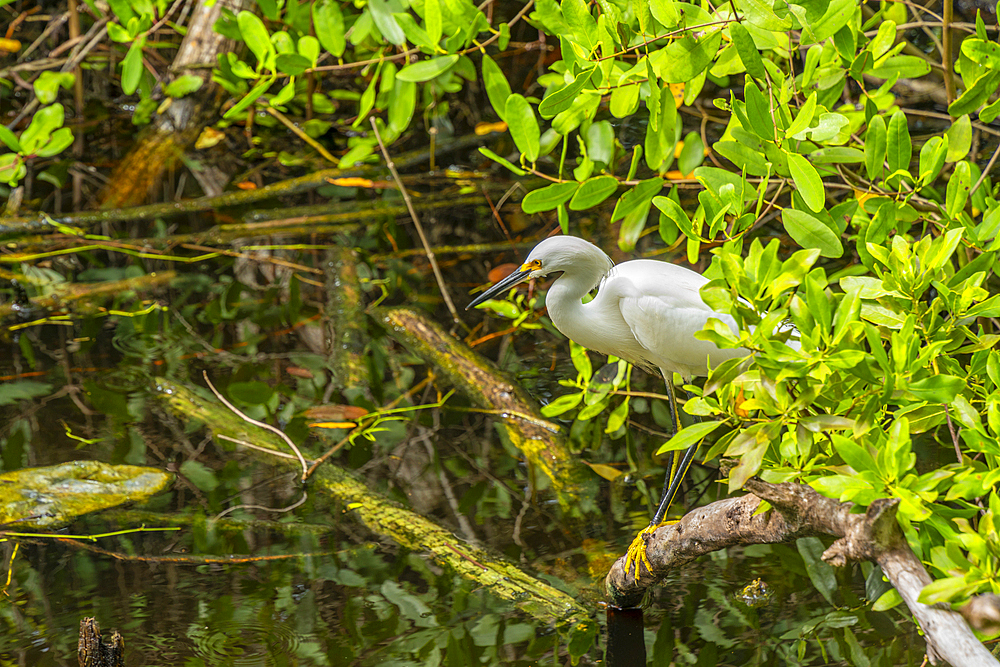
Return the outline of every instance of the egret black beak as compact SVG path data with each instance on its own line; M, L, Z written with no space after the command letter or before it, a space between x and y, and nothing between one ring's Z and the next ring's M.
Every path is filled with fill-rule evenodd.
M473 308L488 300L500 295L505 294L509 289L526 280L531 276L532 269L526 265L521 265L518 269L480 294L480 295L467 305L466 310Z

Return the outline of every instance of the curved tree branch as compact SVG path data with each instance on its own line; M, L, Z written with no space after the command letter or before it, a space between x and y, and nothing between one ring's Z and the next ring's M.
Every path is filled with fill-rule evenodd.
M891 499L878 500L864 513L855 513L853 503L843 503L822 496L808 486L794 483L772 484L752 479L744 487L753 494L718 501L691 511L675 524L662 527L647 537L646 553L652 567L651 571L641 564L635 566L639 571L626 571L624 557L616 561L606 578L605 584L609 602L618 607L637 606L649 588L657 584L666 572L712 551L738 545L786 542L805 536L830 535L838 538L822 556L825 561L841 567L850 561L869 560L878 563L889 580L898 591L923 630L927 641L927 654L932 662L946 661L953 665L972 666L996 666L998 662L975 636L966 620L984 629L1000 620L1000 596L979 596L957 613L944 605L931 606L918 602L920 591L932 579L907 543L896 519L898 501ZM773 505L771 511L754 515L762 499Z

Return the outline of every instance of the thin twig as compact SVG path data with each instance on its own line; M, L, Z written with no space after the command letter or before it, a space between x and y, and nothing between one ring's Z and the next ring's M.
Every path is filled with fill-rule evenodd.
M452 314L454 323L464 326L451 299L434 254L431 248L410 197L397 172L394 164L388 152L377 127L374 117L371 117L371 124L385 161L398 187L413 221L419 237L424 247L434 275L447 307Z
M276 109L272 107L265 107L265 111L277 119L284 125L301 139L316 150L322 157L333 164L338 164L339 160L334 156L324 147L312 138L307 135L304 131L293 123Z
M207 371L203 371L203 376L209 388L220 401L235 414L245 421L261 428L268 430L282 438L295 454L301 465L303 473L301 481L305 482L308 468L306 461L298 448L284 432L277 428L269 424L255 420L242 412L226 399L214 386L210 380Z
M228 514L239 509L249 509L258 510L276 513L284 513L289 512L304 504L308 498L308 492L303 489L302 497L295 502L283 508L274 508L258 505L243 504L233 506L224 510L215 516L211 521L216 521Z
M952 21L953 13L953 0L944 0L942 23L942 64L944 71L944 80L947 100L950 105L955 100L955 85L953 75L953 62L951 28L950 25Z
M959 465L963 462L963 458L959 440L959 435L955 428L947 405L945 405L944 410L948 427L955 451Z
M998 145L991 158L974 186L970 191L968 196L971 199L983 183L993 168L1000 154L1000 145Z

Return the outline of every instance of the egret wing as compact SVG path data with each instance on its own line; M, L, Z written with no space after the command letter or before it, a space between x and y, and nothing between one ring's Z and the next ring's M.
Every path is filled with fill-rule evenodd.
M628 262L635 266L630 273L630 289L622 289L619 294L618 305L622 316L637 341L648 353L648 361L667 372L677 372L686 377L706 375L709 361L714 366L730 358L745 356L748 352L743 349L720 349L712 342L696 339L693 335L704 327L709 318L718 318L736 332L737 328L732 316L716 313L702 299L698 290L709 281L699 274L675 265L656 261L642 262Z

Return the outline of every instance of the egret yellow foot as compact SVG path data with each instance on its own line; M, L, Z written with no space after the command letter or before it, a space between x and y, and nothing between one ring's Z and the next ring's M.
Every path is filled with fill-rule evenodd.
M649 538L659 527L675 524L678 520L671 520L658 523L652 523L644 529L638 533L636 537L630 545L626 554L625 570L627 574L635 566L635 579L637 583L640 579L640 564L645 566L648 571L652 572L652 566L646 555L646 546Z

